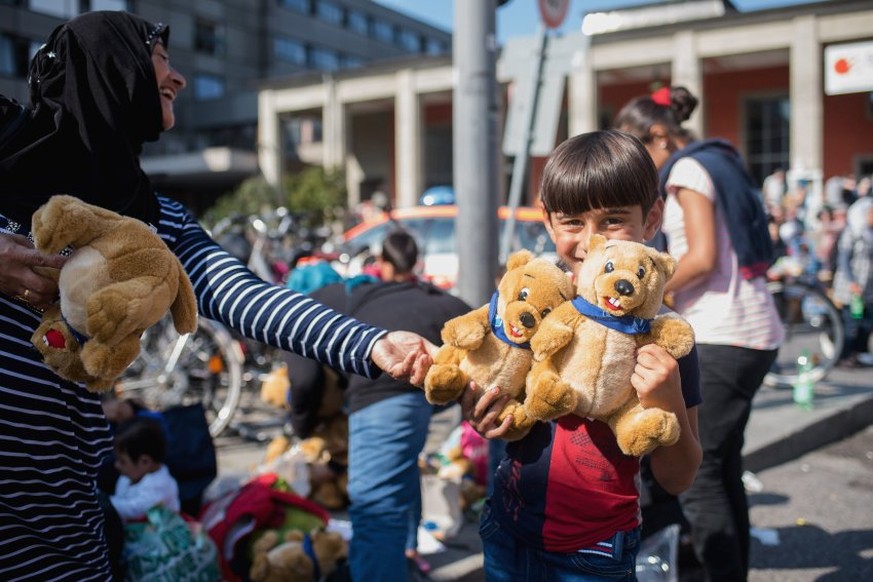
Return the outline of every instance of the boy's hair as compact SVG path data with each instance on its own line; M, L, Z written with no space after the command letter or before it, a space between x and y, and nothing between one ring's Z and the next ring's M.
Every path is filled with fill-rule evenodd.
M580 134L565 141L552 152L543 171L540 193L541 201L546 211L550 214L557 212L570 215L580 214L593 209L641 206L644 218L659 195L658 173L650 156L640 140L629 134L615 130L606 130Z
M163 463L166 457L166 439L163 428L156 420L148 418L137 418L121 426L116 434L114 442L115 449L128 455L135 464L141 456L148 455L157 463Z
M418 249L417 244L413 236L404 230L397 230L388 234L382 244L381 259L391 264L394 268L396 273L404 275L412 273L418 260Z

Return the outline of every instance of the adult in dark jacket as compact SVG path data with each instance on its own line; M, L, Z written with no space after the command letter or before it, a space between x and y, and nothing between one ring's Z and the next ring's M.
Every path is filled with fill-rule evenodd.
M406 556L414 557L417 527L421 517L421 496L418 457L424 447L432 410L422 390L408 383L385 377L371 379L349 376L346 391L346 400L349 413L349 495L351 503L349 514L353 528L349 562L353 580L399 580L407 571ZM310 294L316 300L365 322L388 329L412 331L435 343L440 344L440 331L447 320L470 311L470 307L459 299L429 284L418 281L413 273L419 255L414 238L404 231L396 231L386 236L377 265L380 278L365 277L324 287ZM320 404L323 370L319 364L289 353L287 357L291 390L292 424L303 437L312 430L314 413Z

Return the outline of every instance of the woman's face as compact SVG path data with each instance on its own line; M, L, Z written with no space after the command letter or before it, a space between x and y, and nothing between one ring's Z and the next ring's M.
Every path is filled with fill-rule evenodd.
M175 125L174 102L179 91L185 88L187 83L184 77L170 65L168 51L162 43L157 42L152 53L152 59L156 75L162 111L162 126L165 131L170 129Z

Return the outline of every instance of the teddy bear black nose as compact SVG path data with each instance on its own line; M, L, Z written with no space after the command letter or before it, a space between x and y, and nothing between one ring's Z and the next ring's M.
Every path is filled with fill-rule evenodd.
M634 294L634 288L632 284L628 281L624 279L620 279L615 283L614 287L619 294L624 296L628 296Z
M534 319L533 315L527 312L525 312L520 315L520 320L522 324L525 328L533 328L536 324L535 317Z

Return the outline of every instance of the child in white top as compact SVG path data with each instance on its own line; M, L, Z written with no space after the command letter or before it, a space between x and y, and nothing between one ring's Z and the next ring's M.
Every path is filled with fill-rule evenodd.
M141 418L124 425L115 436L115 466L121 475L116 485L115 494L110 497L110 501L122 520L126 522L144 518L148 509L160 505L177 513L180 509L178 485L164 464L166 452L166 441L162 427L153 419Z

